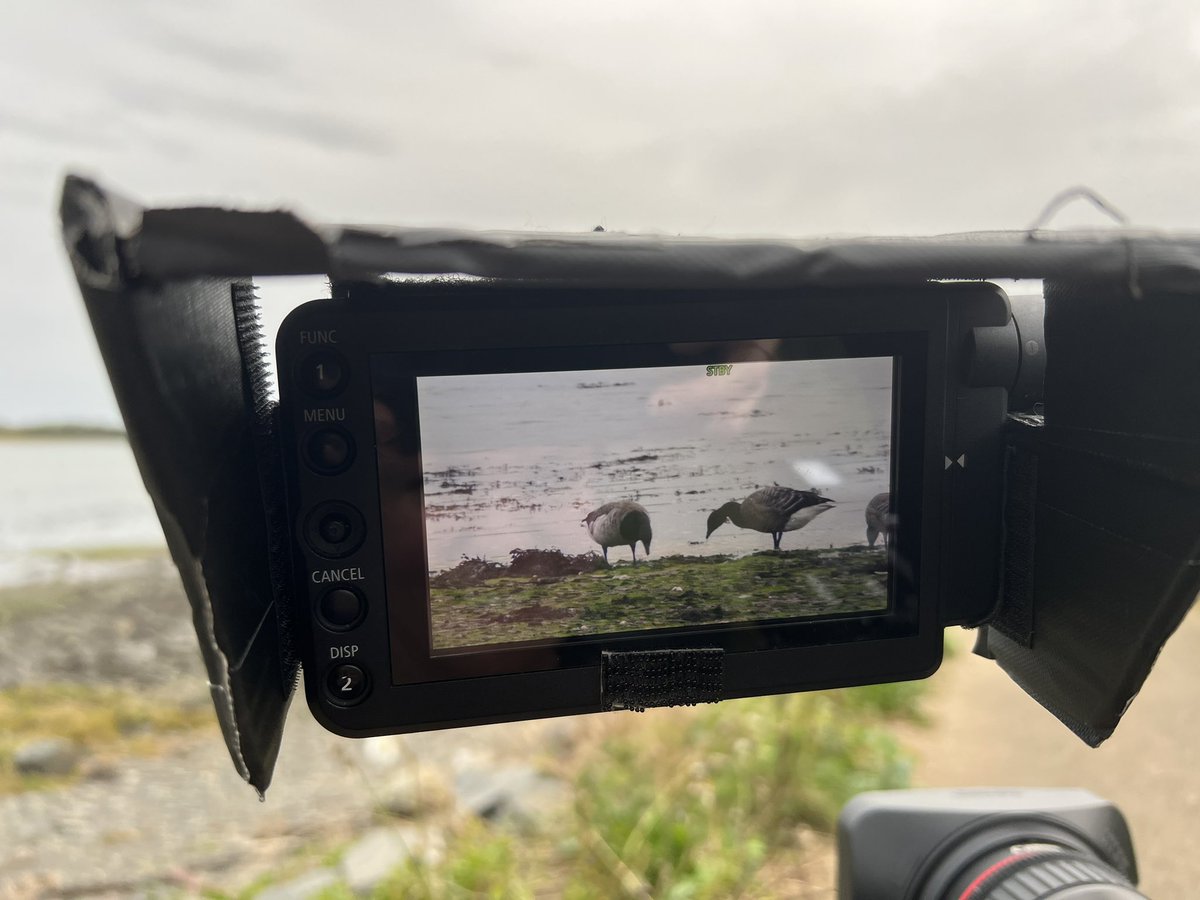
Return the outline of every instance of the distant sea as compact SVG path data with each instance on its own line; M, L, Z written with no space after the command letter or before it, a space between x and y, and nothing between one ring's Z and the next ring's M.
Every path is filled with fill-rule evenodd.
M128 444L121 438L30 439L0 440L0 586L82 576L90 564L73 558L72 551L99 548L120 548L164 545L164 539L150 499L146 493Z

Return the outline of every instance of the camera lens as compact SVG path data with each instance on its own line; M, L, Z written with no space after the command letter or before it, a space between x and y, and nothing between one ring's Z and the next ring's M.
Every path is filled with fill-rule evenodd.
M1094 855L1051 845L1013 846L979 859L961 873L946 896L964 900L1008 900L1012 898L1090 898L1094 900L1125 900L1129 898L1144 898L1125 877Z
M839 895L865 900L1129 900L1145 896L1136 890L1137 870L1132 842L1123 816L1113 804L1081 789L973 788L866 792L848 802L838 821Z

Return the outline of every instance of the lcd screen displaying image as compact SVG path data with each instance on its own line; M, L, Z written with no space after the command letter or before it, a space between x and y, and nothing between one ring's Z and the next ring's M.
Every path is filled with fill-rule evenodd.
M429 649L432 654L649 632L879 614L889 611L886 529L893 447L893 357L772 360L768 360L565 371L416 376L415 388L428 586Z

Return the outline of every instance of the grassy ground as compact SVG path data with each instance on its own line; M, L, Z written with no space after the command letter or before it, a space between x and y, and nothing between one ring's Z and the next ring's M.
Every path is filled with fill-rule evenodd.
M462 647L495 642L499 634L508 642L567 636L803 616L820 616L881 610L886 606L886 577L882 569L882 555L860 546L831 550L766 551L739 558L674 556L609 567L595 556L596 570L563 574L513 574L512 567L483 567L471 560L431 582L432 631L436 648ZM470 568L472 578L455 578L454 572Z
M190 633L186 604L175 573L165 565L165 548L150 546L114 546L66 551L33 551L63 562L64 572L109 573L110 577L45 582L0 588L0 658L4 659L0 692L0 795L59 785L74 778L27 776L16 773L12 754L21 746L41 738L63 738L76 745L85 766L116 761L128 755L153 755L170 747L177 737L202 729L215 730L215 721L191 639L180 649L176 632ZM152 647L153 661L121 662L129 643Z
M511 898L562 897L686 898L769 897L827 894L832 884L808 884L798 875L812 867L802 838L815 832L830 833L842 804L859 791L906 786L910 763L888 731L890 722L919 720L920 682L728 702L716 706L613 717L606 737L583 751L564 773L573 785L574 805L566 821L548 823L540 833L515 835L474 821L462 823L450 835L446 856L435 864L408 862L375 892L376 898ZM336 886L322 895L328 900L351 897L345 886ZM828 841L823 841L824 869L829 874Z
M94 593L99 592L128 592L128 586L123 581L105 585L90 591L87 586L73 586L60 580L0 587L0 627L28 617L43 617L62 612L75 604L95 602ZM150 563L165 558L166 550L163 546L117 545L117 546L67 550L43 549L30 551L28 556L44 558L59 564L65 573L77 565L97 571L133 564Z
M59 777L25 775L17 772L13 764L13 753L20 745L39 738L65 738L93 759L115 759L133 754L153 754L162 750L172 735L203 728L213 729L213 715L207 704L185 704L127 689L71 683L48 683L41 685L24 685L0 691L0 794L54 786L70 779Z

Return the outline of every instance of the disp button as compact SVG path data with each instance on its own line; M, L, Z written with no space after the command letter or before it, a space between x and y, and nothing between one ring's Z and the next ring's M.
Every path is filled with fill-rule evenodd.
M331 668L326 676L325 685L329 699L339 705L352 705L362 700L369 691L369 681L366 671L354 664L342 663Z

